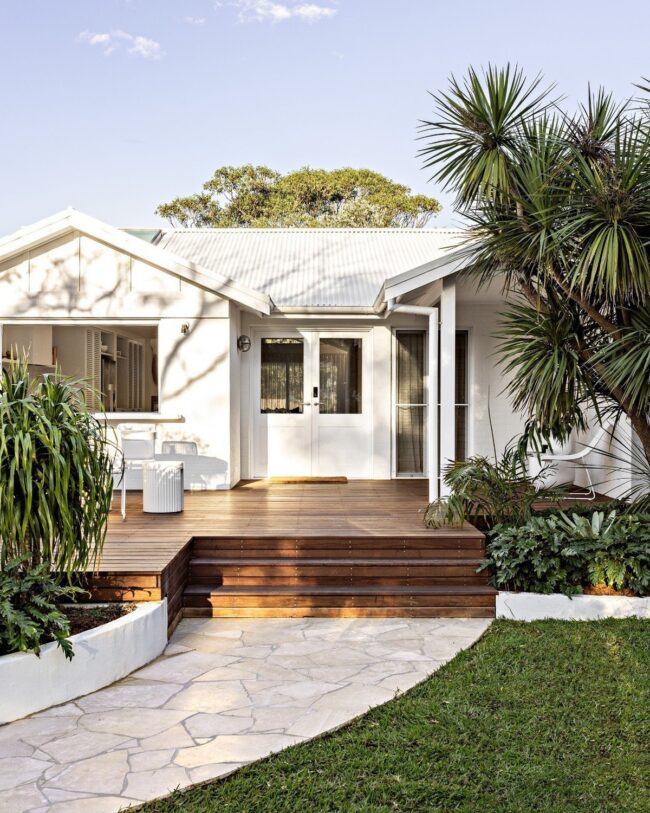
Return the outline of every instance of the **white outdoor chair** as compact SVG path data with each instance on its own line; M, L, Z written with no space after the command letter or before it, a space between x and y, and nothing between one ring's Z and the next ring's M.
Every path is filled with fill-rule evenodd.
M198 454L197 443L192 441L163 441L161 448L161 455L197 456Z
M126 520L126 476L127 470L141 468L143 463L155 460L155 429L151 426L146 425L142 426L121 424L117 428L119 448L121 452L123 464L119 466L122 472L121 489L121 512L122 520Z
M580 492L569 492L562 497L565 499L578 499L591 501L595 499L596 495L588 464L578 462L583 461L591 454L598 451L598 446L604 436L608 433L613 422L610 420L600 427L588 444L578 452L569 454L555 454L543 453L539 455L539 459L542 464L551 463L579 463L584 470L586 474L588 485L588 497Z
M113 489L115 491L115 481L118 476L120 478L118 483L121 490L120 511L123 522L126 518L126 482L122 451L116 440L114 448L112 463Z

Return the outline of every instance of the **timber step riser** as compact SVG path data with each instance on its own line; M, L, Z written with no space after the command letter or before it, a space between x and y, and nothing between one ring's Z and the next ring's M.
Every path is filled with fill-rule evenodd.
M185 607L208 608L215 610L230 608L256 608L260 609L281 608L285 609L307 607L315 611L320 607L359 608L417 608L456 607L460 609L475 608L487 608L494 611L494 598L489 596L475 596L470 602L467 597L450 595L434 600L430 598L411 596L406 593L401 596L387 596L380 593L370 596L361 596L351 593L346 595L329 596L327 600L321 600L311 603L303 600L267 594L254 597L246 596L222 596L216 593L202 601L194 597L185 601Z
M354 608L342 607L317 607L275 608L271 610L263 608L201 608L185 607L183 614L185 618L313 618L463 618L495 618L495 607L442 607L428 608L424 607L412 608L374 608L360 607Z
M235 564L229 565L198 563L190 564L189 583L197 585L201 584L219 586L304 586L369 585L418 586L485 585L485 576L476 572L480 562L464 563L457 565L439 565L424 559L421 563L412 563L407 566L385 564L380 561L349 566L344 560L321 565L309 564L309 560L295 566L286 565L281 559L272 564L258 565Z
M419 577L414 575L398 577L384 576L347 576L343 574L339 576L308 576L300 574L295 576L278 576L271 574L263 576L248 576L226 575L222 577L190 576L189 583L197 586L202 585L216 588L225 587L245 587L258 588L266 586L273 587L335 587L339 586L396 587L456 586L481 587L485 585L485 578L481 576L439 576Z
M469 558L484 559L484 553L483 549L450 548L433 551L427 550L355 550L343 551L335 549L301 550L294 549L283 551L279 551L272 549L220 550L211 554L199 550L195 555L201 558L221 558L246 560L251 559L303 559L326 558L344 562L349 559L358 560L360 556L367 560L405 559L409 560L414 559L430 560L435 559L465 559Z
M461 537L414 537L406 538L362 537L358 538L340 537L262 538L200 538L194 540L194 556L210 555L227 556L222 551L231 550L241 553L253 550L272 550L281 555L290 555L292 550L314 551L321 549L330 549L344 554L348 552L359 554L374 550L391 551L423 550L434 551L447 549L467 551L484 550L484 540L482 536L475 535Z

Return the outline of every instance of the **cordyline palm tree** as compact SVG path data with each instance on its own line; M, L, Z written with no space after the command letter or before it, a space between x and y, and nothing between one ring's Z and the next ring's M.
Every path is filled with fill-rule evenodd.
M463 81L451 78L448 90L434 95L435 119L422 123L423 157L434 178L456 194L456 209L470 221L469 240L463 249L467 254L468 272L482 284L499 277L519 299L504 313L500 351L503 363L512 376L509 388L516 406L529 416L525 437L538 441L552 435L565 439L573 429L584 430L593 412L602 420L605 414L627 415L650 459L650 106L641 99L616 104L609 94L589 91L585 105L572 115L563 111L551 88L543 88L540 77L528 82L519 69L490 67L481 75L471 68Z

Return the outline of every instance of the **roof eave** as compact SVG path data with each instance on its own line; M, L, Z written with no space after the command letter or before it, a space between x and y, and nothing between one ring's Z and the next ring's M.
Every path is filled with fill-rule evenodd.
M457 251L443 257L413 268L385 280L375 300L373 307L379 313L384 311L389 300L403 296L427 285L453 275L465 268L467 264L467 253L463 251Z

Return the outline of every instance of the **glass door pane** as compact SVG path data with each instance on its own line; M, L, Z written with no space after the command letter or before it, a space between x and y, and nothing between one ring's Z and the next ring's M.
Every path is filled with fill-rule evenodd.
M360 414L362 410L362 338L321 338L319 344L319 374L320 392L319 399L320 405L319 410L321 414Z
M467 459L468 413L469 408L468 365L468 341L469 337L467 331L457 331L456 336L455 414L455 429L456 433L455 444L455 459L459 461Z
M397 331L396 336L397 349L396 357L396 474L424 474L425 467L424 454L425 421L426 411L425 372L425 333L421 331Z
M283 338L261 338L261 372L260 409L261 413L282 414L302 414L304 397L304 343L303 339Z

